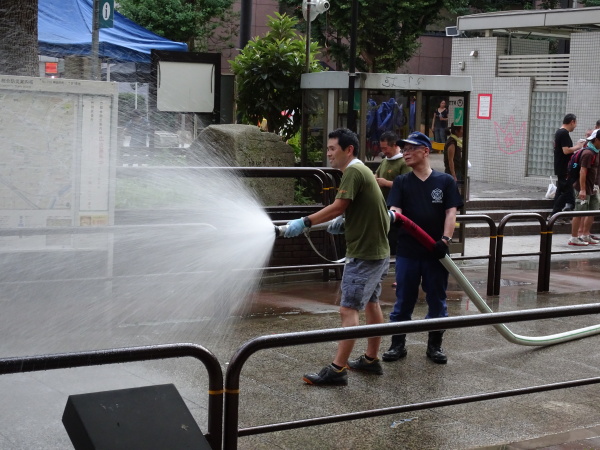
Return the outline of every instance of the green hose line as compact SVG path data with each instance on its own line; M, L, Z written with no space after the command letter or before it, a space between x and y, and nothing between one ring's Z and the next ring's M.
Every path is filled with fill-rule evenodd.
M594 335L600 333L600 325L596 325L556 334L546 336L532 337L518 335L514 333L504 324L492 325L505 339L514 344L529 346L542 346L558 344ZM481 313L492 313L494 312L474 288L450 257L446 254L445 258L440 260L443 265L456 280Z

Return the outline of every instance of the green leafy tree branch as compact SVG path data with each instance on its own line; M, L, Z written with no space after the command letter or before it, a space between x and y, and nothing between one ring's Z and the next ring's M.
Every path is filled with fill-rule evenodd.
M466 0L359 0L359 14L357 32L357 49L358 55L357 68L362 71L373 72L395 72L399 66L410 59L419 47L418 38L426 31L428 27L441 19L443 14L452 13L467 5ZM312 26L312 37L317 39L329 57L336 61L336 70L348 68L349 40L351 33L351 1L332 1L328 12L317 17ZM285 5L301 17L302 0L280 0L280 4Z
M227 24L236 19L236 15L230 9L235 0L119 0L118 11L140 25L159 35L171 40L181 42L186 42L190 50L205 50L208 42L213 36L214 30L222 23Z
M264 37L257 37L250 41L247 45L231 63L232 70L236 77L237 93L237 107L245 123L258 125L265 117L269 132L279 133L286 140L293 136L299 129L301 124L301 108L302 100L300 86L301 75L306 71L306 39L295 30L299 20L289 16L276 13L274 17L269 16L267 24L270 30ZM317 72L322 70L315 57L318 50L318 43L311 43L309 54L309 72Z

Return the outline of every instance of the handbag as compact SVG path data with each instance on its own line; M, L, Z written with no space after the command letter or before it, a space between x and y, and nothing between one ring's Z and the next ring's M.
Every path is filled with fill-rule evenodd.
M557 188L551 175L550 178L550 182L548 186L547 193L546 191L545 198L548 199L554 199L556 191Z

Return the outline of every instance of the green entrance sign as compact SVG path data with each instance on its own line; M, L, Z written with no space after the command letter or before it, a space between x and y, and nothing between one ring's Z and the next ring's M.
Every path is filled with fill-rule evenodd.
M99 4L98 19L99 28L114 28L114 0L99 0Z
M455 126L463 126L464 118L464 107L458 107L454 109L454 122L453 122Z

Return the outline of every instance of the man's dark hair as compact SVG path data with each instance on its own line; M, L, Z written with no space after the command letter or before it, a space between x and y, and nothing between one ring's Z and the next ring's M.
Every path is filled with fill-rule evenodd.
M381 142L385 142L390 146L395 146L398 140L398 136L393 132L391 131L387 131L381 134L379 141Z
M595 127L596 125L596 129L600 128L600 118L599 120L597 120Z
M354 148L353 155L358 157L359 151L359 143L358 138L356 134L350 130L346 128L339 128L329 133L328 138L331 139L338 139L338 143L343 150L347 149L351 144Z
M570 114L566 114L563 119L563 124L568 124L574 121L576 121L576 117L575 114L569 113Z

